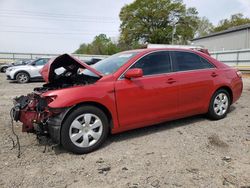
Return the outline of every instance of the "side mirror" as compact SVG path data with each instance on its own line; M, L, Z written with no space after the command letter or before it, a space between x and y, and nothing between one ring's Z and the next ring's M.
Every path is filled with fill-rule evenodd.
M125 73L124 77L127 79L129 79L141 77L143 76L143 72L142 69L138 68L132 68L134 69L130 69Z

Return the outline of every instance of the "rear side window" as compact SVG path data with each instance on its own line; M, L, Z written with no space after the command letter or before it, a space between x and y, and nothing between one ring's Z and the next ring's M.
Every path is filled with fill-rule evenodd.
M143 75L150 75L166 73L171 72L171 64L169 52L163 51L159 52L155 52L145 56L142 58L131 67L132 68L141 68L143 71Z
M185 71L192 70L203 69L214 68L214 65L213 65L203 58L196 54L188 52L177 52L177 51L172 53L172 58L173 66L175 71Z

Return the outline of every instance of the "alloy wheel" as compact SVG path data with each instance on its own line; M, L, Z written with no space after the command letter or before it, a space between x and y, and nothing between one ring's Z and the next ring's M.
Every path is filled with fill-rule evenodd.
M219 116L223 116L227 111L229 106L229 100L226 94L224 93L219 93L215 98L214 100L213 107L215 114Z
M71 140L73 144L79 147L84 148L89 147L95 144L100 138L102 134L103 130L103 124L99 117L95 115L90 113L86 113L79 116L74 119L70 126L69 133L70 140Z
M28 78L29 80L28 75L24 74L20 74L19 76L18 74L18 80L20 83L24 83L28 82Z

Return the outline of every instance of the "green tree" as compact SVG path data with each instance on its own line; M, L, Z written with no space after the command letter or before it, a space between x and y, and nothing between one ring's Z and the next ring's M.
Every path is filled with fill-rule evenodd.
M198 22L198 26L197 30L195 34L195 37L200 37L205 36L213 32L214 28L213 24L205 17L201 17L203 18L200 18Z
M96 36L93 41L89 44L85 44L85 43L80 45L79 49L76 50L75 53L80 54L88 54L105 55L111 55L118 52L119 50L116 44L112 42L111 38L107 37L105 34L101 34L97 36Z
M84 43L80 45L80 47L73 53L80 54L90 54L90 44L86 44Z
M243 14L240 13L232 15L229 19L224 19L220 21L217 27L215 27L213 31L216 32L217 32L229 29L233 27L242 25L250 23L250 19L246 17L243 16Z
M198 13L195 8L189 8L188 10L181 0L135 0L132 4L126 5L122 8L119 16L122 22L120 26L121 35L120 38L120 43L127 44L124 46L129 46L131 47L142 44L149 43L163 43L168 44L172 42L172 37L174 37L174 43L187 43L188 40L192 39L194 35L198 25Z
M175 34L173 38L174 38L173 42L176 44L188 44L190 40L194 38L196 32L198 27L199 17L197 16L198 14L196 8L187 8L179 18L179 20L176 25L176 36Z

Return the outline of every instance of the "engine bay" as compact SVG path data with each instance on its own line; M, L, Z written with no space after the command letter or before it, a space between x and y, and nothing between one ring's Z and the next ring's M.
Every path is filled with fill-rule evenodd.
M99 80L99 78L86 75L80 73L81 70L79 69L80 70L76 73L72 73L71 71L66 71L62 73L57 76L54 82L47 83L42 86L43 87L38 87L34 88L34 91L39 92L45 92L51 90L66 88L75 86L80 85L87 85L92 84Z
M34 91L43 92L50 90L60 89L74 86L79 85L87 85L92 84L99 80L100 76L93 74L88 75L83 73L86 68L84 63L79 60L67 54L65 54L56 58L42 69L41 73L47 83L42 86L43 87L35 88Z

